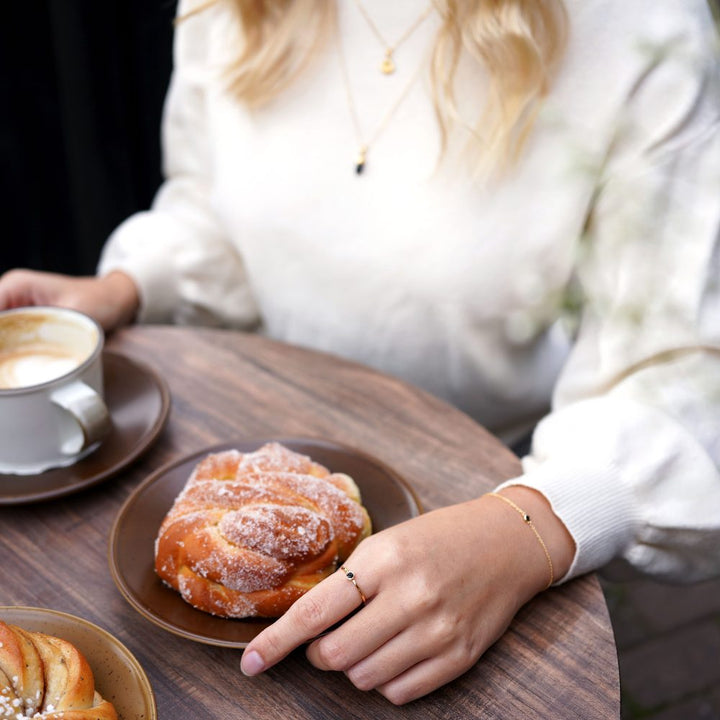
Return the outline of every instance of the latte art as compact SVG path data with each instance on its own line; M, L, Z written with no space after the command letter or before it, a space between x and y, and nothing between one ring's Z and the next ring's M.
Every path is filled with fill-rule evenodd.
M0 389L11 389L29 387L51 381L68 373L80 365L86 359L59 345L38 344L23 347L13 350L0 350Z
M0 475L33 476L54 468L68 467L96 450L112 430L113 422L104 398L103 360L104 335L101 327L89 316L67 308L41 307L23 307L0 311Z

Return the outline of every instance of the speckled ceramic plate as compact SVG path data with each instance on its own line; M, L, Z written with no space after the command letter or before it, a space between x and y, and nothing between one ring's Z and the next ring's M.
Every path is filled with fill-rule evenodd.
M161 468L136 489L120 510L110 534L109 562L112 575L121 593L136 610L150 621L171 632L189 639L213 645L242 648L270 623L266 620L225 619L197 610L184 601L179 594L162 583L154 572L154 542L162 521L199 460L209 453L235 448L243 452L253 451L265 443L275 440L295 451L309 456L334 472L345 472L356 481L376 532L422 513L419 501L409 484L383 463L359 451L323 440L294 438L264 438L232 442L207 448Z
M99 627L79 617L50 609L16 606L2 606L0 610L0 619L31 632L40 632L61 638L73 644L85 657L93 672L96 690L107 700L112 702L121 720L157 720L157 710L153 691L145 672L130 651L111 634Z
M35 475L0 474L0 505L30 503L68 495L112 477L136 459L151 446L165 425L170 409L170 393L164 380L149 366L120 354L104 351L103 356L105 398L113 420L113 428L110 434L94 452L72 465L64 468L57 468Z

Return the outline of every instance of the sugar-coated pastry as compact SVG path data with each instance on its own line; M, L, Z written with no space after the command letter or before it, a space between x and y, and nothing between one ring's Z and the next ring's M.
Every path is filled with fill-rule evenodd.
M279 617L300 596L335 570L370 532L371 524L355 482L345 474L333 473L307 456L292 451L278 443L269 443L249 454L233 450L207 455L196 467L162 523L155 545L155 567L160 578L180 593L187 602L200 610L226 617Z

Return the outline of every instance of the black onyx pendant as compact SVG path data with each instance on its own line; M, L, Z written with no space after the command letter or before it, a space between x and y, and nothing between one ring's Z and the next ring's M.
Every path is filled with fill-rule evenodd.
M362 146L358 152L358 156L356 162L355 170L358 175L362 174L364 170L366 162L367 146Z

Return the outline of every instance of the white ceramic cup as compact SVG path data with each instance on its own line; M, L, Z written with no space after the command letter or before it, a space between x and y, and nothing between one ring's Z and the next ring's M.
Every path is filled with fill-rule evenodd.
M104 337L101 327L87 315L67 309L48 307L26 307L0 312L0 473L26 475L37 474L51 468L71 465L97 448L112 426L111 417L103 398L102 353Z

